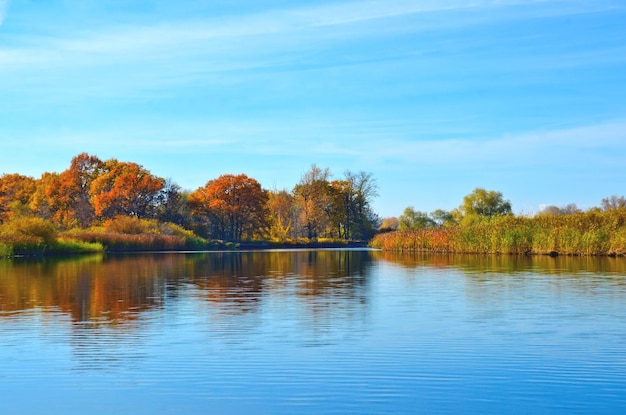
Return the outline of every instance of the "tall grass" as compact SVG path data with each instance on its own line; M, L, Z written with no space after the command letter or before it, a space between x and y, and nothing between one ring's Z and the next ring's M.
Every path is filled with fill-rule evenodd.
M77 254L96 253L100 253L105 251L104 247L101 243L95 242L89 242L60 238L59 240L48 248L48 254L61 255Z
M0 257L29 256L59 255L79 253L88 253L103 252L104 248L101 244L83 242L71 239L59 238L57 233L53 226L48 222L39 218L19 218L11 221L0 226Z
M205 249L208 245L207 241L197 236L193 232L171 223L162 223L156 220L140 219L132 217L119 217L105 223L103 227L95 227L88 230L75 230L68 232L67 236L81 241L101 244L108 251L170 250L193 249Z
M43 255L49 246L55 244L57 235L54 226L49 222L40 218L28 218L18 217L0 225L0 253L3 257L25 255Z
M412 252L481 253L575 255L626 255L626 210L616 210L607 212L589 211L569 215L526 217L507 216L484 218L448 228L427 228L393 232L376 235L369 246L386 250Z
M208 245L207 241L198 237L192 232L174 224L168 223L162 223L155 220L143 220L135 218L120 218L107 222L102 227L85 230L71 230L60 234L52 224L44 219L32 217L20 217L0 225L0 257L59 255L82 253L93 253L109 251L170 250L191 249L205 249Z
M149 250L170 250L192 248L185 239L177 236L168 235L146 234L128 234L86 231L73 233L73 237L85 242L101 244L108 251L126 251Z

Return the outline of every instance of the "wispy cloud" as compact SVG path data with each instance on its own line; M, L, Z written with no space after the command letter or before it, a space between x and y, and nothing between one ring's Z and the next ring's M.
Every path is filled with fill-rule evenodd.
M448 11L460 11L468 9L485 9L519 5L527 5L531 3L544 3L552 0L502 0L498 1L490 0L440 0L435 2L431 0L408 0L382 1L369 0L371 1L348 2L286 11L287 16L300 17L304 20L303 23L313 26L341 25L408 15Z
M492 165L525 166L550 163L559 164L563 161L567 164L572 160L562 160L564 155L592 157L601 153L609 159L616 154L623 154L626 149L626 120L613 120L596 124L562 129L524 132L511 135L504 135L488 139L476 139L423 140L400 138L382 146L376 153L381 157L386 159L419 162L431 165L442 164L446 165L471 163L477 165Z
M2 25L5 19L9 3L9 0L0 0L0 25Z
M345 2L316 6L280 9L259 13L214 19L195 19L164 24L142 25L107 28L103 34L102 28L96 28L92 33L85 31L60 38L37 39L38 44L45 42L43 47L1 51L0 62L4 64L32 64L35 59L46 64L63 62L74 65L113 62L118 60L167 59L185 54L198 54L224 51L219 41L244 37L252 41L255 36L290 35L274 37L271 42L285 44L293 43L291 36L304 35L318 42L323 40L318 32L310 33L317 28L350 25L384 19L447 11L458 11L468 9L501 9L513 6L528 6L534 3L554 3L554 0L442 0L437 2L422 0L368 0L370 1ZM561 9L563 13L579 12L598 8L598 6L577 3L576 8L565 1L566 6ZM8 2L0 0L0 21ZM393 26L385 25L385 31L393 30ZM556 12L550 8L550 13Z
M569 128L525 132L482 139L477 137L445 139L429 139L408 131L406 126L395 126L393 122L379 124L365 120L315 119L299 118L288 124L278 120L189 121L151 124L145 122L81 131L51 133L39 139L42 147L55 143L60 147L74 148L85 143L98 150L122 147L152 153L165 153L194 154L219 152L253 155L272 155L289 157L346 157L369 161L381 166L405 166L409 164L429 166L502 166L526 168L530 166L568 164L578 168L580 164L564 157L581 158L603 158L608 168L610 160L621 159L626 151L626 119L620 119ZM20 143L20 137L15 136L15 142Z
M519 18L520 8L533 18L544 12L550 14L582 12L617 6L609 0L594 2L573 2L548 0L443 0L438 2L418 0L365 0L281 9L258 13L122 26L107 25L90 28L71 29L66 33L28 38L14 35L0 50L0 87L36 95L39 103L43 99L53 101L61 96L66 103L96 97L142 96L147 91L162 91L172 86L228 82L225 78L234 73L237 82L270 70L277 73L293 67L301 71L311 68L359 64L363 69L370 65L376 71L377 60L414 59L422 53L431 57L421 62L434 62L447 45L411 43L411 50L380 50L375 53L360 53L351 49L324 59L327 52L351 45L353 40L373 39L397 30L395 23L405 18L403 29L413 32L457 25L477 24L506 15L510 18ZM511 68L556 65L587 65L626 59L620 48L581 52L563 59L546 59L541 55L482 60L466 59L465 66L479 65L498 71L504 64ZM477 13L437 14L446 11L463 11L467 9ZM7 0L0 0L0 12L8 6ZM531 7L531 3L544 4L552 7ZM485 13L497 9L497 14Z

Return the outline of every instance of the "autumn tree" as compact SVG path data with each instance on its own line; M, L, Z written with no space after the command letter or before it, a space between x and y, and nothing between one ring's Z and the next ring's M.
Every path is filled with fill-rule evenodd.
M387 232L391 232L397 230L399 225L398 218L396 217L386 217L388 218L383 218L380 225L378 229L378 232L383 233Z
M72 159L70 167L58 175L52 174L42 176L42 189L45 194L45 199L39 195L35 204L38 211L47 211L51 220L67 227L79 226L84 227L91 225L95 217L95 211L90 199L90 192L92 184L104 171L105 163L97 157L85 153L81 153Z
M106 218L112 218L119 215L133 216L141 218L154 216L159 195L165 184L165 179L153 175L146 169L137 163L119 162L113 158L104 163L103 172L92 182L89 193L96 215Z
M330 214L330 236L348 240L357 240L368 239L375 233L380 221L371 209L371 199L377 195L377 187L375 181L370 173L361 172L357 174L347 171L344 179L331 181L328 190L331 199Z
M52 211L51 201L47 194L48 189L54 186L58 186L58 178L59 174L54 172L44 172L40 178L35 183L35 191L31 197L29 207L34 216L40 217L48 221L52 221L53 212Z
M268 194L256 180L243 174L237 175L227 174L209 182L189 195L189 204L193 215L208 236L228 240L241 240L262 235L266 222Z
M284 189L280 191L269 191L267 204L268 216L268 236L272 239L285 240L286 238L295 236L295 225L297 221L296 209L294 205L294 196Z
M4 222L10 219L13 214L22 214L28 211L29 202L36 189L36 182L34 178L17 174L3 174L0 178L0 223Z
M329 181L330 173L328 168L322 169L314 164L302 177L300 181L294 188L293 192L300 215L299 220L301 222L304 234L307 238L316 238L322 235L329 224L329 217L332 204L332 199L329 189Z
M314 164L309 171L303 175L299 184L295 186L293 192L295 204L295 209L299 212L298 228L303 230L301 236L312 238L324 236L348 240L361 240L368 239L374 235L381 219L372 211L371 202L377 194L377 187L376 182L371 173L361 172L355 174L349 171L345 172L344 178L330 181L331 174L329 169L321 169Z

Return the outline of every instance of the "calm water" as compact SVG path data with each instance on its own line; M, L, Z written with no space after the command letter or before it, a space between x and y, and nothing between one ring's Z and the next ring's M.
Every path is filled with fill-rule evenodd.
M500 256L403 256L371 251L324 250L226 253L131 255L38 261L0 261L0 414L260 414L575 413L612 414L626 411L626 259L612 258L515 258Z

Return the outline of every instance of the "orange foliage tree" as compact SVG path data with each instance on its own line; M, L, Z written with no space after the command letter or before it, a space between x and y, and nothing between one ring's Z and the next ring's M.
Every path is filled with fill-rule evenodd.
M54 207L50 197L47 194L50 189L58 186L59 178L59 173L53 172L44 172L40 179L36 180L36 188L34 193L30 200L30 210L34 215L47 220L52 220L54 215Z
M266 222L267 210L266 204L268 199L267 193L256 180L243 174L237 175L226 174L208 182L204 187L199 188L189 195L189 202L192 214L206 233L210 236L227 240L241 240L261 235L264 231Z
M81 153L73 158L70 167L66 170L59 174L43 174L40 184L46 197L38 196L34 202L39 212L46 211L50 219L57 223L67 227L79 226L84 227L91 225L95 217L95 212L90 200L89 192L93 182L103 171L105 163L98 158L85 153Z
M139 164L111 159L104 161L84 152L74 157L69 168L61 173L44 172L39 180L17 174L0 175L0 223L22 216L35 216L54 223L59 229L88 228L96 223L122 216L145 219L150 218L194 228L205 236L229 240L239 240L268 237L274 239L331 237L345 239L367 239L376 230L378 219L371 209L370 201L376 194L376 183L370 173L353 174L347 171L343 179L330 181L330 171L313 165L291 192L287 190L268 192L255 180L245 175L223 175L191 193L172 182L156 176Z
M28 206L30 199L36 190L35 180L31 177L18 174L5 174L0 177L0 223L9 220L14 213L24 210L28 210Z
M104 163L103 172L91 184L89 192L96 215L106 218L112 218L119 215L135 216L140 218L152 216L159 200L159 195L165 184L165 179L153 175L139 164L126 162L119 162L112 158Z

